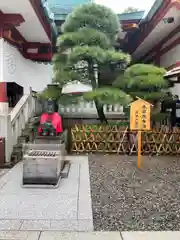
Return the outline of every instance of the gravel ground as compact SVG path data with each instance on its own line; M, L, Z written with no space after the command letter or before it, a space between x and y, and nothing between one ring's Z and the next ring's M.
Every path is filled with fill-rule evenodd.
M136 166L137 157L133 156L109 155L90 155L89 158L90 172L91 188L94 224L94 226L96 231L106 230L111 231L129 231L146 230L150 231L175 230L180 230L180 159L169 157L142 157L142 167L139 171Z

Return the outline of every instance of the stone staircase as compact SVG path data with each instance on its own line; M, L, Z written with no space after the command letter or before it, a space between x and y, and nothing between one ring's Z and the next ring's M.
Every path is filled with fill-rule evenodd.
M34 117L32 118L31 118L25 126L25 127L22 131L21 135L18 137L18 141L17 144L13 147L13 151L11 156L11 160L10 167L14 166L17 163L22 160L22 148L24 143L32 142L34 139L34 135L35 131L34 130L37 126L39 122L40 117Z

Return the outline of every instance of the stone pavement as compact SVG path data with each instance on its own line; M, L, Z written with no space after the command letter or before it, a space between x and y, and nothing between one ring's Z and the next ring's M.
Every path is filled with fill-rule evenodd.
M81 157L69 157L71 161L71 167L69 177L60 181L60 186L56 189L37 189L21 188L22 174L22 163L17 164L16 166L0 178L0 231L7 230L34 230L38 231L45 230L72 231L93 231L93 226L90 189L89 175L88 156L83 156ZM0 240L5 238L0 237Z
M92 214L89 176L88 157L84 156L78 156L74 157L67 157L67 159L71 160L72 165L68 179L63 179L60 183L59 189L37 189L21 188L22 172L22 163L17 164L14 168L9 171L1 172L0 177L0 240L153 240L180 240L180 232L98 232L93 232L93 223Z
M120 232L69 232L37 231L0 231L0 239L3 240L179 240L180 238L180 232Z

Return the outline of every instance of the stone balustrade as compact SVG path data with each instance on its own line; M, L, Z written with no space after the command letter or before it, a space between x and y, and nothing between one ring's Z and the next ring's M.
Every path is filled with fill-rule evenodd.
M32 96L32 94L28 94L30 95L24 95L17 104L12 110L9 114L0 114L0 136L4 138L5 138L5 153L6 159L5 157L5 162L9 162L13 150L13 146L17 144L18 142L18 138L21 134L23 129L25 128L25 124L28 122L29 118L34 116L37 113L41 111L41 106L37 99Z
M76 105L64 106L60 105L59 108L59 112L63 114L73 113L86 114L97 114L97 111L94 102L80 102L80 103ZM124 114L123 110L123 106L119 105L120 104L117 104L113 105L104 105L104 112L106 115L111 114L119 114L123 115Z

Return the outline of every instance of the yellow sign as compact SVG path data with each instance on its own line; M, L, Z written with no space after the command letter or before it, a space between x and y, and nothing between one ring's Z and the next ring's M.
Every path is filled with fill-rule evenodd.
M130 113L130 129L133 130L138 130L145 131L150 130L150 116L151 104L141 99L139 99L135 101L131 104Z
M150 112L152 104L149 103L142 99L138 98L139 99L135 101L131 104L130 113L130 129L138 131L138 165L137 163L139 170L141 167L141 131L145 131L150 130Z

